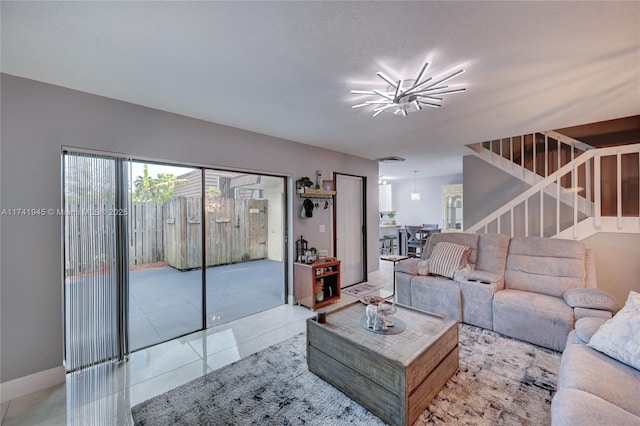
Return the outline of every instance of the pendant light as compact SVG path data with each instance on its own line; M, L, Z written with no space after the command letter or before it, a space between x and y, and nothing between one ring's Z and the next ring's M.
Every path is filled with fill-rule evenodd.
M420 200L420 192L417 191L417 171L414 171L414 191L411 192L411 199L412 201L416 201Z

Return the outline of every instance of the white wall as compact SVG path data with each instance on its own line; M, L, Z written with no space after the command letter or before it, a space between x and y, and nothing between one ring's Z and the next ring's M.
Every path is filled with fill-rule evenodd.
M207 122L12 76L1 73L1 107L0 207L5 209L26 208L60 208L61 192L60 156L62 146L71 146L179 163L257 171L294 177L311 176L319 169L365 176L369 182L378 183L378 162ZM1 360L0 379L2 383L60 366L62 362L61 221L56 216L34 217L1 217L1 262L0 266L1 294ZM330 230L331 214L318 214L312 219L301 219L296 213L303 200L291 198L293 206L290 210L289 241L294 241L301 234L315 246L331 246L331 233L318 233L319 225L324 224ZM368 233L368 271L377 270L378 185L367 185L368 213L367 220L370 225ZM292 185L289 179L288 193L292 194ZM292 281L290 277L289 284L291 294Z
M396 212L396 223L402 225L421 225L426 223L433 224L437 224L442 228L444 220L443 216L442 193L442 185L457 184L462 183L462 174L422 178L417 178L415 186L421 195L420 200L412 201L409 194L414 190L414 179L401 180L392 182L392 187L393 207Z

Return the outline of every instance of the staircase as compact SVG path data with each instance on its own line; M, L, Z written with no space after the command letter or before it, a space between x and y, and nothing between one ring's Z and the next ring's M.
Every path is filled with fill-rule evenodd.
M532 186L526 191L472 226L466 228L464 232L477 233L502 233L516 235L565 238L582 240L597 232L611 232L640 233L640 144L619 146L596 149L581 142L551 131L520 136L470 145L478 157Z

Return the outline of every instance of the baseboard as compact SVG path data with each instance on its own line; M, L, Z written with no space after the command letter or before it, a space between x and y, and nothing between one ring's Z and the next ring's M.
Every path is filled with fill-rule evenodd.
M22 377L0 384L0 404L20 397L64 382L66 375L65 370L63 366L59 366L54 368Z

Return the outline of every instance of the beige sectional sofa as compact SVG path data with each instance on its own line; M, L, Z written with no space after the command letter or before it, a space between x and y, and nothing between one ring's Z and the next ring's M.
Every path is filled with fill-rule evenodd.
M564 349L567 337L576 320L584 316L599 316L610 318L617 308L616 304L595 307L591 304L581 304L578 297L568 303L564 296L572 289L594 288L594 292L603 293L595 288L595 274L594 259L580 241L530 237L510 237L498 234L485 234L444 233L432 235L428 240L423 259L408 259L396 264L397 302L423 310L443 314L455 320L493 330L505 335L559 351ZM459 244L470 248L467 269L459 271L451 278L420 273L423 266L428 270L431 255L437 244L441 242Z

